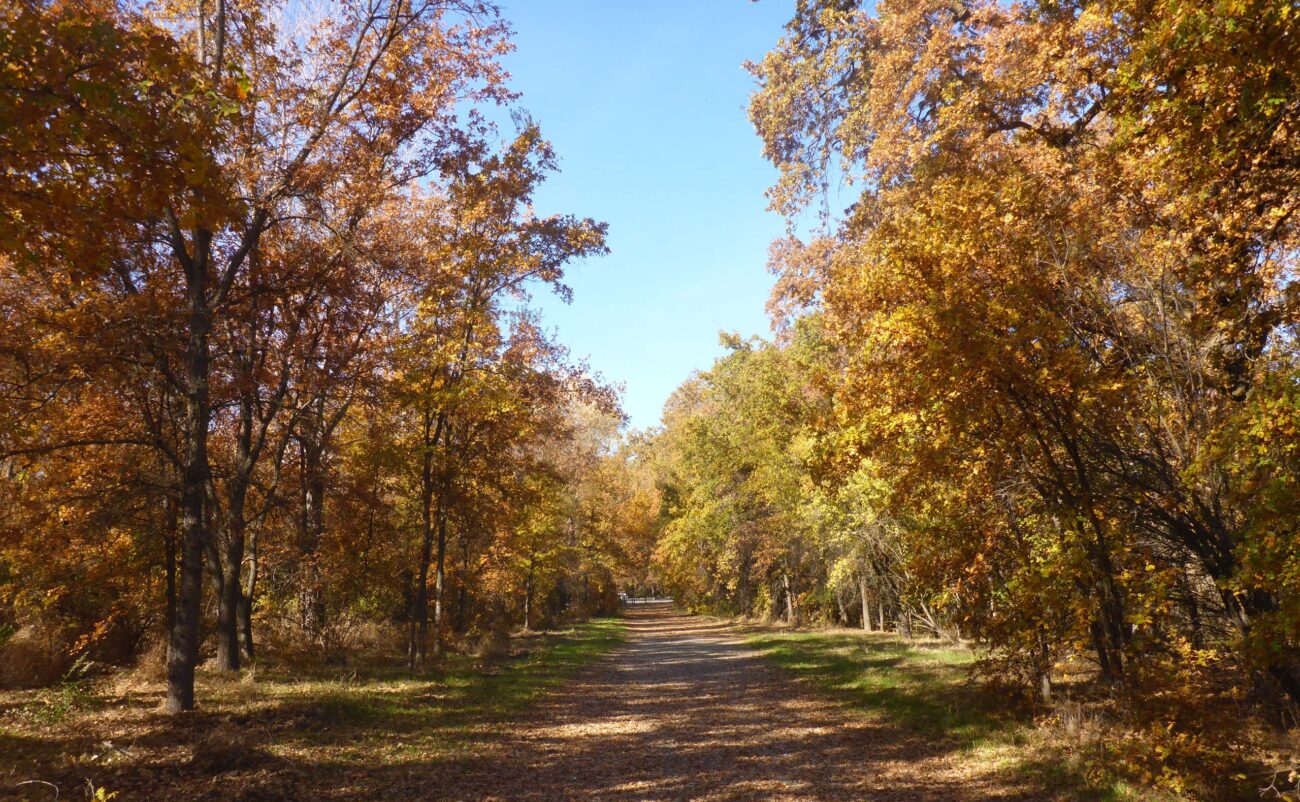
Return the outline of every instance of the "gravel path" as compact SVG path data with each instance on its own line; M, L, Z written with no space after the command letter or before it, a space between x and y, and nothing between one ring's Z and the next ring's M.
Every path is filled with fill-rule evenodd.
M723 624L680 614L665 604L630 613L628 642L605 661L586 670L480 756L440 772L431 798L483 802L502 800L800 800L936 800L1035 799L1026 789L1008 787L1004 780L976 774L947 746L855 713L776 672Z

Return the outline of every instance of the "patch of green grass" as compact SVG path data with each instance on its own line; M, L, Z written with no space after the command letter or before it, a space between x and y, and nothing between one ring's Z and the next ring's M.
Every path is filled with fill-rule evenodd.
M421 747L454 750L465 745L477 731L510 718L624 640L622 623L616 619L596 619L576 625L566 631L533 635L518 640L516 655L488 660L453 653L425 673L413 675L401 667L380 667L360 675L353 673L340 680L286 681L279 677L257 678L258 690L280 702L276 715L330 723L323 727L303 726L296 729L293 746L335 742L358 731L389 736L405 734L417 738Z
M1034 724L1030 712L976 683L970 675L976 656L967 648L930 641L909 640L889 634L840 631L758 631L751 633L745 641L783 669L837 697L859 713L875 717L889 725L942 743L957 752L972 769L1036 787L1047 798L1101 800L1147 800L1161 798L1114 779L1086 777L1066 745L1054 744Z
M892 636L825 632L780 632L755 634L746 641L783 668L846 697L855 707L871 710L920 733L957 740L966 746L1007 728L1006 708L966 685L966 678L974 658L967 649L910 642Z
M33 720L42 724L54 724L62 722L79 711L96 707L97 701L83 681L63 681L58 685L42 691L39 698L40 704L32 708L31 713Z

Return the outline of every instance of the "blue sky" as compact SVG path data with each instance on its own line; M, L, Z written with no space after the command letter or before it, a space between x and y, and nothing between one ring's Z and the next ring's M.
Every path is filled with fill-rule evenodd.
M568 212L608 221L610 255L572 265L567 277L575 298L568 307L552 297L536 299L546 322L579 359L584 357L609 381L625 385L624 405L633 427L655 426L667 395L695 369L706 368L719 353L718 331L768 334L764 305L772 282L765 268L767 245L784 230L781 218L767 211L764 191L776 178L745 115L753 81L741 64L758 59L775 44L793 11L793 0L513 0L502 9L516 30L517 51L506 60L523 103L558 151L561 172L549 180L535 199L539 213Z

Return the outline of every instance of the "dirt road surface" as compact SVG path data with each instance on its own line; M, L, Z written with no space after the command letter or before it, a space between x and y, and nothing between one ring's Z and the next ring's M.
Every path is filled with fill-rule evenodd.
M976 774L955 747L849 709L778 672L741 643L739 635L722 623L681 614L668 603L631 609L628 624L628 642L599 664L591 666L476 757L443 767L430 791L433 799L487 802L526 800L709 800L767 800L807 802L837 800L1029 800L1038 798L1028 788L1009 786L1004 778Z

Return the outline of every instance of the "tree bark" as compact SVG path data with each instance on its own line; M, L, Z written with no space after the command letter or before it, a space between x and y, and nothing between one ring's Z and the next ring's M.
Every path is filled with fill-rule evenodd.
M244 550L244 536L241 520L237 524L231 520L226 527L227 542L222 554L223 566L218 610L216 667L217 671L237 671L240 667L239 617L243 599L241 587L241 574Z
M460 552L460 559L457 580L457 596L456 609L452 624L453 630L460 634L466 632L468 627L468 608L470 603L468 578L469 566L469 539L463 535L459 538Z
M859 589L861 600L862 622L862 629L867 632L872 632L872 623L870 606L868 592L868 584L865 576L859 576Z
M445 502L440 500L438 521L434 608L433 632L434 642L434 655L440 657L444 651L443 630L445 579L445 566L447 546L447 514Z
M1047 639L1040 633L1039 640L1040 659L1041 665L1039 680L1041 701L1045 704L1051 704L1053 697L1051 675L1053 661Z
M216 669L220 671L237 671L240 667L239 619L243 596L241 584L245 545L245 508L253 461L252 446L252 407L244 400L241 404L240 428L237 440L235 471L228 484L224 547L222 554L222 573L218 613Z
M321 642L326 624L323 582L319 560L319 549L324 527L323 500L325 489L323 427L323 399L313 403L314 410L307 415L301 441L302 461L302 504L299 541L300 581L300 614L302 630L314 641Z
M1111 651L1105 634L1104 627L1098 618L1094 618L1090 623L1090 634L1093 641L1094 650L1097 656L1101 679L1106 682L1112 682L1116 679L1117 674L1111 658Z
M165 552L165 635L170 641L170 635L175 623L178 600L177 591L177 567L178 545L177 541L178 505L175 499L169 494L166 505L164 540Z
M442 515L441 496L435 509L434 451L443 436L446 418L442 412L435 414L431 408L426 408L422 415L421 491L421 545L415 586L413 594L408 649L408 666L413 669L423 666L427 652L428 620L428 579L437 524Z
M525 582L524 618L523 623L523 627L526 632L531 629L531 614L533 605L534 585L534 578L536 563L536 557L530 558L529 570Z
M209 335L211 323L207 283L207 263L212 234L200 228L195 237L195 254L192 259L186 254L178 232L174 237L186 273L188 302L187 339L185 350L185 385L184 454L181 481L181 532L179 585L175 617L169 640L167 695L162 709L170 713L192 710L194 706L194 678L198 655L198 638L203 572L203 553L209 537L206 518L206 498L209 469L207 445L211 414L209 394Z

